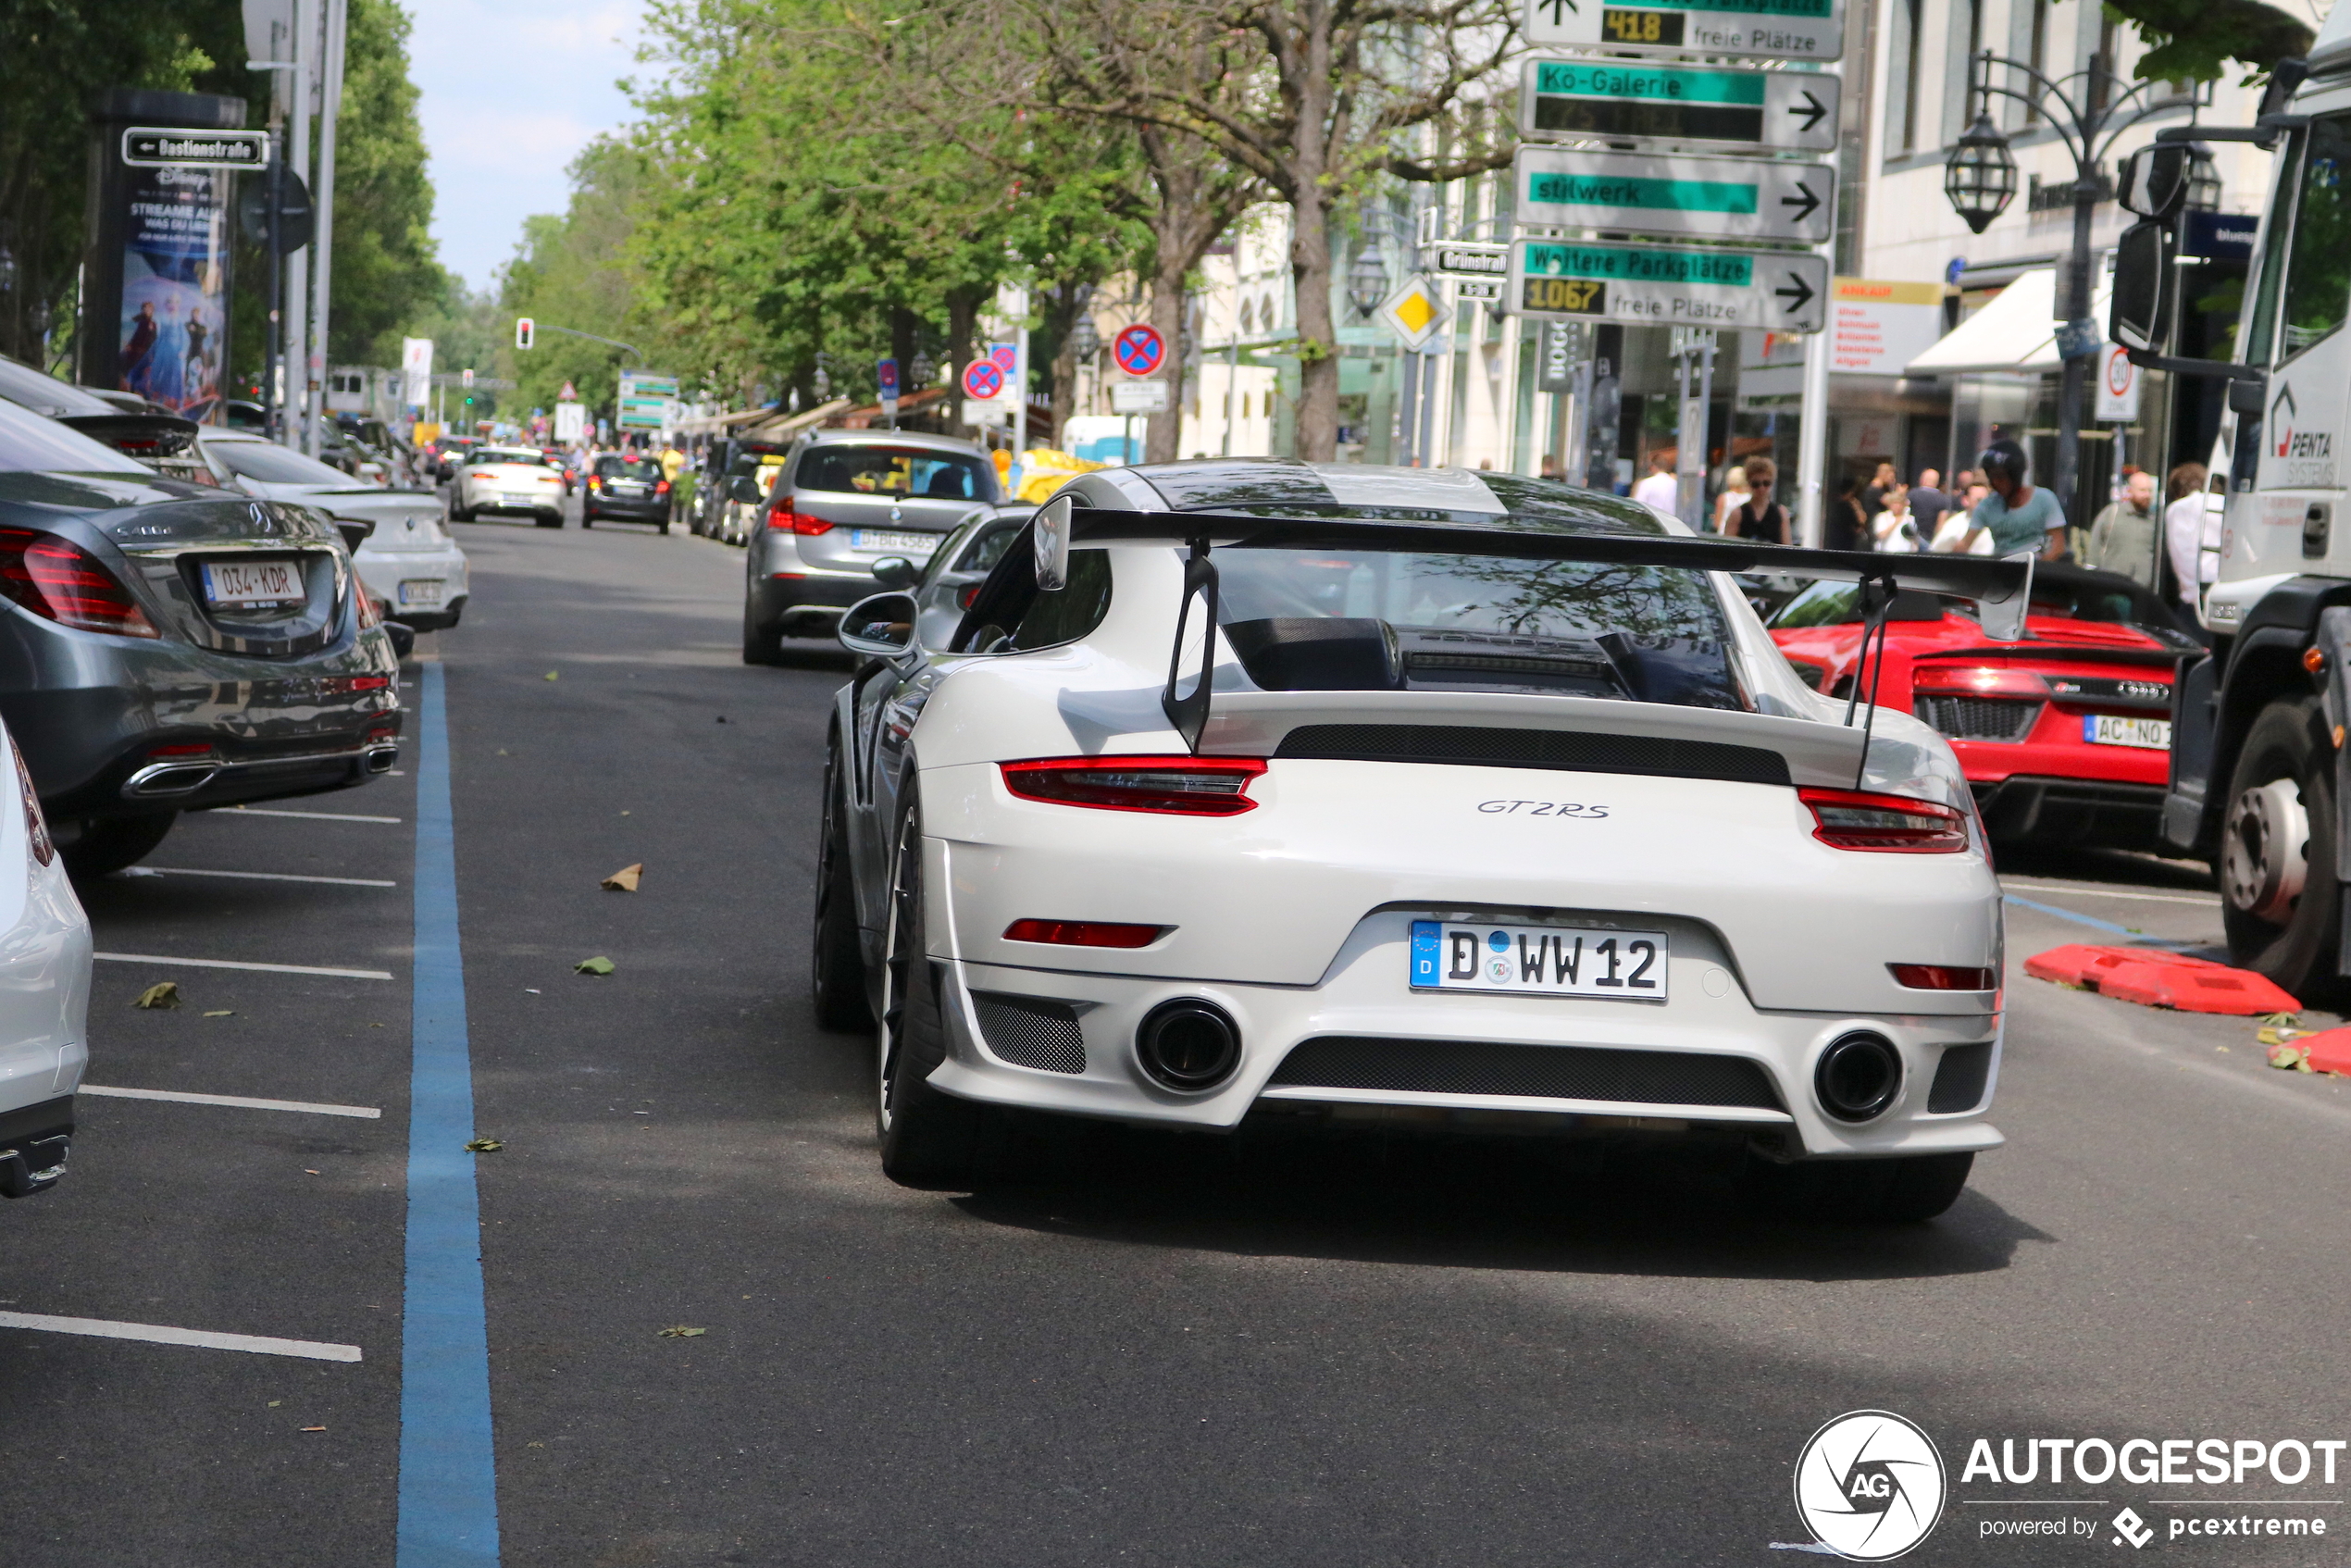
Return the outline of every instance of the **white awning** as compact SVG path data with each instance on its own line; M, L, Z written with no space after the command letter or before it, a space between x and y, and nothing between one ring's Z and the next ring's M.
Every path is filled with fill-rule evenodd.
M1907 367L1906 374L1914 377L1990 374L2032 375L2058 370L2061 365L2055 341L2056 269L2039 268L2021 274L1987 304ZM2093 298L2092 318L2103 322L2108 315L2108 291L2103 279Z

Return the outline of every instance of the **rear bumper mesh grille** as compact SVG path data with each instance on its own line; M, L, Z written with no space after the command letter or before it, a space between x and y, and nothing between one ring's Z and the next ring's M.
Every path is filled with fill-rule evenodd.
M1333 1035L1310 1039L1294 1048L1270 1078L1268 1085L1402 1092L1498 1095L1666 1105L1784 1109L1766 1071L1752 1060L1723 1055L1607 1048L1536 1046L1472 1041L1393 1039Z
M1088 1064L1083 1034L1074 1008L1064 1002L997 993L975 992L973 998L984 1042L989 1051L1004 1062L1037 1070L1073 1075L1083 1074Z
M1302 726L1288 731L1275 753L1278 757L1520 767L1707 779L1783 786L1792 782L1785 756L1773 750L1722 742L1575 731L1454 726L1330 724Z

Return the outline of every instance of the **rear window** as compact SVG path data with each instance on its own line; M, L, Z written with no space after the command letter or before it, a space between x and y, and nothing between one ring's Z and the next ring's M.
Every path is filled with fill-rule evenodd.
M793 482L796 490L882 494L903 498L982 501L993 498L993 468L976 456L882 446L832 445L813 448L802 458Z
M152 471L117 450L61 424L6 401L0 401L0 470L72 473L119 473L146 475Z
M1528 692L1617 698L1718 708L1746 707L1730 666L1730 629L1710 579L1690 569L1366 551L1235 549L1217 552L1221 619L1228 641L1257 685L1269 690L1398 690Z
M474 453L466 458L467 463L479 465L503 465L546 466L546 460L541 453L529 450L486 448Z
M595 471L599 477L646 479L657 479L663 477L662 466L656 457L607 454L597 458Z
M265 483L315 484L349 488L352 477L305 455L265 441L212 441L205 443L207 454L233 474Z

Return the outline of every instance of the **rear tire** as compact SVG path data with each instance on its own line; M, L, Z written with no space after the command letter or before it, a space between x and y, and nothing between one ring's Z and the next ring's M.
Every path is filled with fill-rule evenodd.
M2222 852L2213 866L2222 893L2223 921L2233 963L2265 976L2307 1006L2324 1006L2346 989L2337 974L2341 898L2336 867L2332 747L2317 698L2272 703L2258 716L2246 734L2230 781Z
M969 1190L974 1185L983 1107L932 1088L927 1079L945 1060L945 1035L938 999L936 964L927 957L923 881L923 844L918 808L911 807L902 815L890 870L881 982L882 1007L877 1039L877 1123L883 1173L895 1182L914 1188Z
M839 746L828 747L817 872L812 957L812 997L820 1027L843 1032L871 1029L877 1025L867 998L865 967L860 943Z
M753 623L747 604L742 632L742 662L749 666L779 666L785 663L782 653L780 634L765 632Z
M1971 1152L1773 1164L1757 1157L1750 1166L1749 1188L1760 1208L1784 1217L1813 1222L1919 1223L1946 1213L1964 1189L1975 1156Z
M81 819L80 833L71 843L61 845L59 852L70 875L78 877L97 877L126 868L144 858L160 845L180 815L175 810L133 816Z

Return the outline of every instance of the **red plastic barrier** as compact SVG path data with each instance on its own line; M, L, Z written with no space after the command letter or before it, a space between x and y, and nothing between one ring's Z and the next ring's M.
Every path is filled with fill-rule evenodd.
M2351 1026L2319 1032L2294 1039L2289 1043L2295 1049L2303 1051L2313 1072L2351 1075Z
M2067 944L2026 959L2023 968L2032 977L2084 987L2121 1001L2196 1013L2247 1015L2300 1011L2299 1002L2262 976L2192 956L2149 948Z

